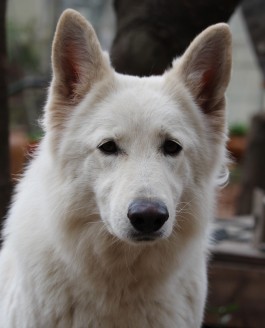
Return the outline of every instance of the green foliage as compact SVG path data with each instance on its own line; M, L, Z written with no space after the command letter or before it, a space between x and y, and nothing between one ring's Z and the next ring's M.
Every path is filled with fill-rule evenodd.
M222 306L216 307L214 307L208 306L206 310L209 313L215 314L218 318L218 327L231 327L229 324L231 320L234 313L238 312L240 308L238 304L234 303L233 303Z
M234 123L236 124L232 124L229 128L229 132L230 136L245 136L247 134L248 130L247 126L245 125L247 124L241 123Z
M29 72L33 71L35 72L39 70L39 62L38 45L35 26L34 22L28 23L23 26L19 26L12 22L7 23L7 35L8 55L9 61L11 68L15 69L17 65L19 70Z
M33 132L32 132L28 134L28 139L29 137L30 142L38 142L41 138L42 140L42 138L44 134L42 130L37 131Z

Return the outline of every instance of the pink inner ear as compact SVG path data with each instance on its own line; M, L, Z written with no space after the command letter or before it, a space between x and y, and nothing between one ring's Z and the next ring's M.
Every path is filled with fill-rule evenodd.
M65 80L65 85L67 89L67 96L70 97L74 97L76 93L75 93L78 82L79 84L80 78L80 68L78 64L78 57L74 44L70 43L65 49L65 51L62 68L63 68L64 72L61 73L64 74Z
M205 89L206 87L207 91L209 87L213 87L214 81L215 76L216 72L213 68L211 68L207 70L203 73L201 84L202 84L202 89Z
M216 69L214 68L210 68L203 72L203 74L200 82L199 93L197 99L198 103L202 109L205 113L209 113L211 111L211 107L212 101L215 97L215 93L216 79L217 79L216 74Z

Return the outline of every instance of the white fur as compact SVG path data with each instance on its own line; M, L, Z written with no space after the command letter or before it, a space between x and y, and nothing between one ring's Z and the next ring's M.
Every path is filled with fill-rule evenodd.
M60 48L61 36L71 24L85 30L87 26L83 18L73 11L67 10L57 31L53 54L54 77L45 111L45 126L46 134L35 157L30 164L18 186L5 228L4 244L0 257L0 328L67 327L141 328L145 327L160 328L197 328L201 325L207 289L206 267L208 248L208 233L213 211L214 192L219 171L225 160L225 127L224 102L218 108L221 114L216 115L217 107L210 113L204 113L197 93L199 74L195 61L192 75L186 66L191 61L189 51L173 65L172 69L158 77L142 78L120 75L114 72L96 43L95 50L99 63L94 64L97 70L87 85L70 91L79 96L64 103L66 96L60 97L57 85L65 83L62 77ZM136 242L129 236L132 229L127 213L129 204L138 197L162 200L166 205L170 216L164 225L160 237L152 242ZM222 43L228 63L218 69L227 71L226 75L218 80L218 91L211 97L222 100L230 71L229 56L229 32L224 23L209 29L190 46L193 54L197 51L201 62L199 45L203 42L210 48L208 39L224 38L228 45ZM168 136L182 144L183 150L176 157L166 156L161 152L161 145ZM106 139L114 139L123 152L117 155L105 155L96 147ZM79 42L98 42L93 35ZM193 74L196 78L196 88L189 84ZM77 22L71 22L72 17L78 18ZM93 57L93 48L87 54ZM82 63L79 73L85 69ZM82 76L77 83L83 83ZM66 77L72 79L71 72Z

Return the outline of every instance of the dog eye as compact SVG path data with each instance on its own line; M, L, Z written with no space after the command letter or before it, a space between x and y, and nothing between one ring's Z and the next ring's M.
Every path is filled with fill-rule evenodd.
M118 153L118 147L114 141L113 140L109 140L111 141L108 141L104 143L99 145L98 148L99 150L105 154L110 155L114 155Z
M182 146L177 142L173 140L168 140L170 139L166 140L162 146L163 151L165 155L175 156L179 154L182 149Z

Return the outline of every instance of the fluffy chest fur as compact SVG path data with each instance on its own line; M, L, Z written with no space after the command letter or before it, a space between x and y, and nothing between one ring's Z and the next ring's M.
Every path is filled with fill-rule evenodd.
M95 249L90 243L91 251L87 256L88 263L82 264L72 258L71 266L61 262L56 256L51 249L28 250L32 257L30 261L25 258L20 259L23 263L16 263L17 259L12 260L11 254L2 254L2 264L7 270L1 274L1 280L7 282L1 288L1 295L6 299L1 308L1 318L8 317L8 326L6 321L0 322L2 327L102 327L166 327L170 326L183 327L199 327L197 320L201 316L203 305L200 300L206 296L206 279L204 253L186 250L182 253L171 251L176 241L170 240L164 245L140 250L136 250L118 244L111 245L109 240L105 240L106 244L102 243L99 249ZM43 258L36 271L36 263L40 257ZM14 285L19 283L19 289Z

